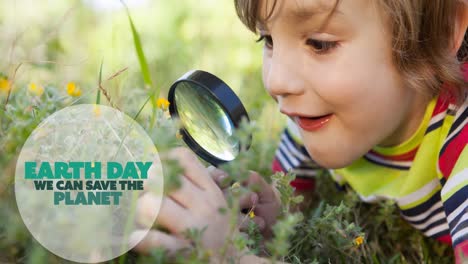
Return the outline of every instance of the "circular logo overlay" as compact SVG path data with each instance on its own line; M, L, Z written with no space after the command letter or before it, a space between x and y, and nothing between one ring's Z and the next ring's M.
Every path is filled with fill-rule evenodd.
M15 194L19 211L25 224L36 240L51 252L65 259L77 262L92 263L110 260L123 254L135 246L145 235L156 218L159 211L163 195L163 176L161 163L156 149L151 139L135 121L118 110L106 106L85 104L69 107L55 113L42 122L32 133L26 142L18 158L15 179ZM148 185L158 199L152 212L145 212L145 225L136 217L137 201L143 191L148 191ZM142 237L128 237L137 230L146 232L135 232Z

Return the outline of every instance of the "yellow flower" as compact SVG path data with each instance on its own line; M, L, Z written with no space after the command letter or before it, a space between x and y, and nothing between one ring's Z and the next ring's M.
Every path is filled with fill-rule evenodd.
M240 187L240 183L238 182L234 182L236 183L232 184L231 189L236 189Z
M250 210L249 217L249 218L253 219L255 216L253 209L251 212Z
M356 246L360 246L362 243L363 245L364 239L362 236L359 236L355 238L354 241L353 241Z
M164 98L159 98L158 100L157 98L156 104L157 108L159 108L163 110L167 110L169 106L169 104L170 104L168 100Z
M38 85L34 83L30 83L29 86L28 91L37 96L41 96L44 92L44 87L40 85Z
M5 92L5 93L9 91L11 87L11 83L10 82L7 78L1 77L0 78L0 92Z
M176 134L176 138L178 139L182 139L182 136L180 132L178 131Z
M70 96L74 97L78 97L81 96L82 92L80 88L73 82L69 82L67 85L67 92Z

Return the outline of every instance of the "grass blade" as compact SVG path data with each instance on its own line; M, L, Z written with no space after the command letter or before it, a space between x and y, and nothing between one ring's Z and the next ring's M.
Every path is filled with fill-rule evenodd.
M96 100L96 104L100 104L101 91L100 90L99 86L101 85L102 81L102 75L103 63L103 59L101 62L99 74L98 83L97 95Z
M121 0L121 2L124 6L126 10L129 21L131 28L135 48L139 62L143 78L145 85L151 89L153 88L153 82L152 82L150 73L147 61L143 50L141 41L140 37L131 17L130 12L123 0ZM156 92L152 93L152 97L157 96L159 96L159 91L157 87L154 87L155 91Z

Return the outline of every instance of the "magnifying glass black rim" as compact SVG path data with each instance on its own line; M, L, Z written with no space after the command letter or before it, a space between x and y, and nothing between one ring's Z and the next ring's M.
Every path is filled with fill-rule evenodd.
M235 128L239 128L241 121L243 117L247 118L247 121L250 121L247 111L238 97L226 83L214 75L208 72L199 70L195 70L187 73L181 78L171 85L168 96L169 106L169 111L172 118L179 118L177 110L177 104L175 101L175 91L180 82L187 82L195 84L205 89L213 98L216 102L223 110L227 114ZM215 166L217 166L231 160L222 160L212 154L199 145L193 137L186 130L184 126L181 127L180 132L187 145L203 159ZM250 147L251 141L251 136L248 143L245 147L246 151ZM239 146L239 150L245 146ZM219 99L224 98L225 100Z

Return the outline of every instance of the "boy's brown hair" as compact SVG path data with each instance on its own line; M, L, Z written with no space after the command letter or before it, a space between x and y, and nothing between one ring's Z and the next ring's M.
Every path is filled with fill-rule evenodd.
M468 87L462 71L463 63L467 61L467 42L466 35L463 43L458 53L458 59L452 55L450 49L453 39L457 14L463 8L463 3L458 0L378 0L378 5L381 13L387 20L392 33L393 59L397 68L409 87L417 90L427 95L428 99L433 98L441 92L441 83L449 84L444 86L456 99L460 103L465 99L468 93ZM253 32L257 33L257 22L264 24L273 14L274 9L278 7L278 0L234 0L237 13L242 22ZM262 1L273 1L268 3L270 9L267 16L259 15L260 7ZM334 8L330 12L330 16L338 5L340 0L336 0Z

